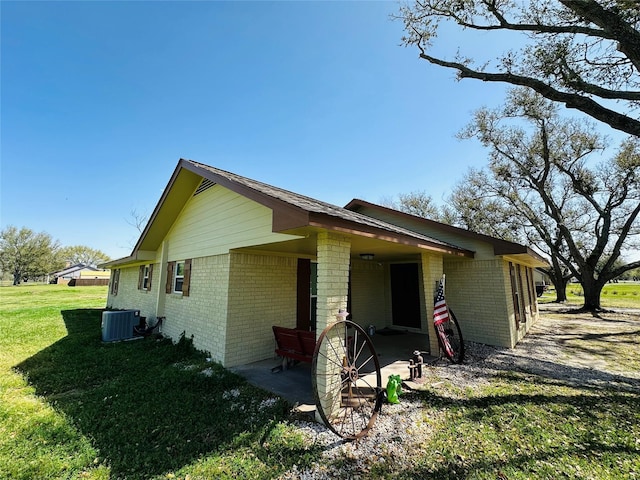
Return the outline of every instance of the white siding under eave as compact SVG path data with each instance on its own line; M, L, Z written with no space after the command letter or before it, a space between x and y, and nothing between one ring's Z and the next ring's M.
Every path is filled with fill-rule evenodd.
M225 254L231 249L261 245L294 239L299 237L272 232L272 210L262 205L221 186L216 185L190 199L176 220L166 238L169 246L168 261Z

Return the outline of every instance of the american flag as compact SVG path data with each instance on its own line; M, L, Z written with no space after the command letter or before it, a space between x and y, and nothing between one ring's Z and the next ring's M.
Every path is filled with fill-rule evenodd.
M439 325L449 320L449 314L445 299L444 290L444 274L442 278L439 282L439 285L436 294L435 298L434 311L434 325Z
M444 292L445 284L445 276L443 275L438 287L435 298L434 309L434 324L437 334L441 341L441 345L449 357L453 356L453 350L445 331L444 324L449 321L449 312L446 304Z

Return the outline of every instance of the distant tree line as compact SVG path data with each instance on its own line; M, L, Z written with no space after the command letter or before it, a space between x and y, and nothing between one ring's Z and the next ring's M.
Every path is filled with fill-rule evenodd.
M0 273L3 279L8 276L13 280L13 285L17 285L22 282L39 280L54 272L62 270L68 265L82 264L93 266L110 260L109 256L99 250L84 246L71 246L63 247L47 233L43 232L37 233L26 227L18 228L14 226L9 226L0 232Z

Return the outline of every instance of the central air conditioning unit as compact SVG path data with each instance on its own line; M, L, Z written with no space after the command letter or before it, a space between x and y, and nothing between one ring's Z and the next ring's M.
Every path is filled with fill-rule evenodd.
M119 310L117 311L104 311L102 314L102 342L108 342L117 341L130 339L134 337L134 327L138 325L140 321L140 310Z

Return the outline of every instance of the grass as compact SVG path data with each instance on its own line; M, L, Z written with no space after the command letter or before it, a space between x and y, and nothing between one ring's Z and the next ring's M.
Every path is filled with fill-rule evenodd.
M601 306L604 308L636 308L640 309L640 283L634 282L624 282L626 283L608 284L604 286L601 295ZM567 285L567 301L572 304L582 305L584 301L584 294L581 285L572 283ZM554 289L544 293L539 299L539 303L546 303L553 302L556 298Z
M184 338L174 346L170 341L154 338L103 345L100 336L101 308L106 300L106 287L22 286L0 289L0 453L0 478L22 479L85 478L99 479L116 478L138 479L198 476L205 478L274 478L296 461L302 466L316 455L286 421L288 409L284 401L248 384L240 377L209 361Z
M438 447L425 449L418 466L398 478L471 478L475 479L586 478L602 479L635 478L640 474L640 401L637 394L575 388L541 378L511 373L500 376L491 386L461 397L456 395L432 392L425 400L425 418L432 423L434 437L430 444Z
M0 479L140 479L277 478L295 465L301 470L321 460L321 451L292 424L284 401L249 385L193 349L187 338L175 345L157 338L110 344L100 342L100 309L105 303L106 287L21 286L0 288ZM640 478L640 394L636 391L582 386L531 374L505 372L486 387L462 390L450 384L412 394L423 403L423 419L432 434L405 446L412 463L390 454L371 462L369 471L362 478L504 479L589 478L597 479ZM639 339L635 323L625 335L608 336L606 330L571 338L566 344L577 352L600 357L614 344L619 372L637 369ZM333 466L348 465L353 460L346 456L333 460ZM355 472L346 470L335 477L348 479Z

